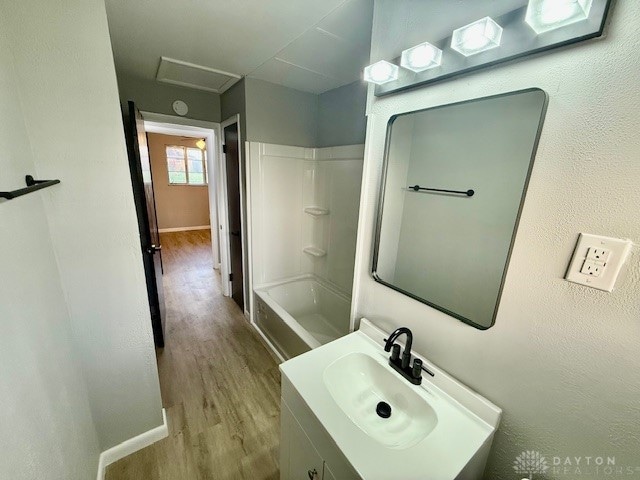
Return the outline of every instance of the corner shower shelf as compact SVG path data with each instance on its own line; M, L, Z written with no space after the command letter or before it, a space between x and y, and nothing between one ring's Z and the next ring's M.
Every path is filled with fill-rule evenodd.
M327 215L331 212L327 209L322 208L318 207L304 207L304 212L313 216L316 217Z
M313 246L308 246L303 248L303 252L318 258L323 257L326 255L326 251L317 247Z

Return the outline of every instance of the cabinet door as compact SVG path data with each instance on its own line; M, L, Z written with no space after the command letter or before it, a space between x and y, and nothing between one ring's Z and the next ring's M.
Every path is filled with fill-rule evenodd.
M281 425L282 429L281 446L281 458L280 462L281 474L281 480L322 480L323 470L323 460L289 409L283 401L281 404Z
M323 475L322 480L336 480L336 478L332 472L331 471L327 463L325 461L323 468Z
M289 480L322 480L323 470L323 461L321 457L315 449L313 445L295 419L292 425L290 450L289 475Z

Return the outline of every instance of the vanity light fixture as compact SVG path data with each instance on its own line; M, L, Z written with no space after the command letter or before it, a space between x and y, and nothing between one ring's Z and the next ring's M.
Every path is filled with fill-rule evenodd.
M364 70L364 80L370 83L373 83L378 85L382 85L392 81L397 80L398 76L399 67L389 62L382 60L366 67Z
M577 22L586 20L589 16L593 2L593 0L530 0L525 18L525 22L538 34L557 29Z
M401 58L401 66L418 73L428 69L440 66L442 61L442 50L427 42L423 43L403 51Z
M490 17L486 17L477 21L457 29L453 33L452 37L451 48L465 56L471 56L500 46L503 30L503 28Z
M375 85L374 96L379 97L421 86L427 85L509 61L547 52L555 49L601 37L605 32L607 19L616 0L519 0L501 3L511 3L511 9L488 17L484 14L468 18L475 21L466 25L466 21L449 24L451 28L445 28L442 37L433 32L419 41L428 40L443 50L440 68L412 69L408 58L412 51L411 47L395 58L385 58L391 63L402 66L397 80L383 84ZM428 50L424 47L414 60L423 60L423 65L427 65ZM461 12L465 11L465 5L458 7ZM419 50L420 44L413 47Z

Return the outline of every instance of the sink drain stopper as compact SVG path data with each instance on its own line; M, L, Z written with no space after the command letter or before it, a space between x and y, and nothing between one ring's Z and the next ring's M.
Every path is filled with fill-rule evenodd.
M377 404L376 409L376 413L382 418L389 418L391 415L391 406L387 403L383 401L382 401Z

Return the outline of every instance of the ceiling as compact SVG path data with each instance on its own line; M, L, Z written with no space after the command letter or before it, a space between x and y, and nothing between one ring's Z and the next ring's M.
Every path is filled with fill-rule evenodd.
M222 93L242 76L249 76L300 90L318 94L358 80L369 59L373 9L373 0L136 0L105 0L117 73L150 80L155 80ZM169 60L159 69L162 56Z

